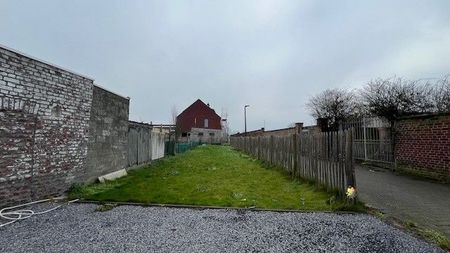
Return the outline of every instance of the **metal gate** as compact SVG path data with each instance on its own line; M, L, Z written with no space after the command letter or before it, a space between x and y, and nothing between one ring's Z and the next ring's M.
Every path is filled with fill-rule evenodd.
M358 160L367 161L389 163L394 163L393 146L393 138L391 126L388 120L377 117L373 117L369 118L363 118L359 120L342 124L342 128L345 129L354 128L353 149L353 157Z

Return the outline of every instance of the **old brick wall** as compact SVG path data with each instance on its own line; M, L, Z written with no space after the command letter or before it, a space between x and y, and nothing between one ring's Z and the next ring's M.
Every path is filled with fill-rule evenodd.
M29 187L24 187L31 183L32 165L34 142L34 135L36 124L36 116L21 108L8 107L11 100L11 105L17 102L13 99L0 97L0 141L1 145L0 152L0 199L6 199L11 195L11 191L6 188L11 188L15 193L19 195L17 200L20 201L30 200L31 192ZM22 179L19 183L18 177Z
M439 115L424 115L400 119L395 124L396 139L395 150L395 154L398 170L442 181L450 182L450 114L441 114Z
M93 80L88 78L31 58L2 47L0 47L0 155L0 206L62 194L71 185L81 179L84 172L87 152L90 111L92 99Z
M90 118L88 154L86 170L84 176L87 181L91 181L99 176L122 169L126 168L128 164L128 128L129 106L129 99L115 94L100 87L94 85L93 92L93 97Z

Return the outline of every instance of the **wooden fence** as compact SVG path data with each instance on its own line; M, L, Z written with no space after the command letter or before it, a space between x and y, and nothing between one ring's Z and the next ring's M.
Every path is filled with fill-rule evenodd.
M329 190L336 190L343 194L346 190L348 186L355 186L354 167L352 156L352 130L345 131L316 133L312 134L296 134L280 137L276 136L242 137L231 137L230 144L235 148L255 157L272 165L282 167L289 172L292 176L313 181L324 186Z

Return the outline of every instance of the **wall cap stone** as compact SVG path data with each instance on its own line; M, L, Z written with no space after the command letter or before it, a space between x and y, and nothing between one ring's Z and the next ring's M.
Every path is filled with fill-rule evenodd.
M106 88L102 86L97 84L96 82L94 85L94 86L98 88L102 89L110 93L125 99L130 100L130 97L126 97L117 93Z
M450 116L450 112L442 112L438 113L427 113L412 115L405 116L399 117L395 120L404 120L418 118L426 118L440 116Z
M43 63L52 67L57 68L64 71L74 74L87 79L94 81L94 78L90 77L86 75L80 74L71 70L67 69L57 65L44 60L42 60L33 56L31 56L27 54L17 50L11 48L4 45L0 44L0 48L14 53L33 60Z

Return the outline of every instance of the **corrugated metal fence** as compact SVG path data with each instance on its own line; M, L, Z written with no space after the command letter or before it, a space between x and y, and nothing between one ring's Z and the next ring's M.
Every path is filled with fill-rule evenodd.
M354 167L352 155L352 130L317 133L311 134L296 134L280 137L275 136L255 137L232 137L230 141L232 146L263 161L270 163L268 164L282 167L289 172L292 176L313 181L324 186L329 190L336 190L343 194L346 190L348 186L355 186Z

